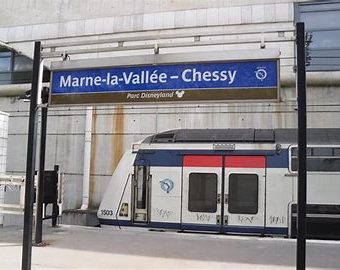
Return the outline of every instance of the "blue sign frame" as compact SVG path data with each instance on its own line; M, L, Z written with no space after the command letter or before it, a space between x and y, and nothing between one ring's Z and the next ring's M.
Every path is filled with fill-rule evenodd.
M260 89L268 91L264 94L260 94L258 99L273 99L277 98L278 83L278 59L272 59L270 60L258 60L235 62L196 63L180 64L158 65L129 66L106 68L99 68L75 70L67 70L53 71L51 93L51 103L59 103L62 100L70 100L69 95L73 96L71 104L75 102L76 96L87 94L93 97L99 97L102 93L106 96L111 95L112 102L126 102L173 101L177 100L188 101L195 101L195 96L199 95L198 100L209 100L209 91L214 91L214 95L211 96L212 100L220 99L224 96L228 99L227 95L221 95L223 91L229 91L234 90L241 91L254 89L258 89L258 93L265 93ZM94 101L89 103L107 103L101 98L97 101L90 98ZM269 89L276 92L275 98L273 93L268 94ZM185 92L191 93L183 99ZM53 102L53 99L60 100L56 102ZM117 100L113 96L116 94ZM254 90L251 95L254 96Z

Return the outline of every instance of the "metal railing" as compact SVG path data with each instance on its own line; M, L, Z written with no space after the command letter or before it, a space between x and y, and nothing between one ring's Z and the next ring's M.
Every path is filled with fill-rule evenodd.
M0 199L0 215L3 214L18 214L20 215L24 213L24 206L25 184L25 176L11 175L0 175L0 190L3 194L2 203ZM20 192L19 203L5 203L5 197L4 197L7 190L14 192Z
M174 30L168 33L168 30L135 32L132 37L132 32L80 37L75 42L74 37L63 38L61 42L60 39L44 41L42 45L42 58L56 58L61 57L65 60L71 55L91 54L128 51L153 50L153 53L158 54L160 49L183 48L187 47L248 44L257 44L261 48L266 48L266 43L293 42L295 39L293 24L292 26L283 26L262 28L260 32L258 28L243 29L236 27L229 29L224 28L216 30L209 27L201 28L191 28Z

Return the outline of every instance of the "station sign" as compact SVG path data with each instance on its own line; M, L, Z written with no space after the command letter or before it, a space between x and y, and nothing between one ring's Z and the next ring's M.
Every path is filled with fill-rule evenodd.
M144 65L81 69L57 70L52 72L52 81L50 103L52 105L74 104L123 103L150 103L165 102L178 103L238 100L273 100L278 99L278 59L267 59L265 60L231 61L216 62L168 64L160 65Z

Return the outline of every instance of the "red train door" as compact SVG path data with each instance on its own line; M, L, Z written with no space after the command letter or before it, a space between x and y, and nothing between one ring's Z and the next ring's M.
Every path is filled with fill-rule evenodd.
M221 194L223 156L199 156L189 155L183 157L183 164L182 213L182 228L189 230L216 231L220 231L220 225L221 207L219 194Z
M229 232L260 233L264 233L265 219L265 183L266 175L265 156L226 156L224 162L224 196L223 213L224 219L223 221L224 231Z
M264 156L219 156L197 155L188 155L183 158L182 218L181 221L183 229L192 230L233 232L240 233L264 233L265 205L265 177L266 172Z

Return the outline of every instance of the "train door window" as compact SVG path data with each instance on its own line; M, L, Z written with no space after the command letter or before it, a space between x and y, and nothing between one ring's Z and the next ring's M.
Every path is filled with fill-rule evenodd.
M257 214L258 210L258 174L230 174L229 179L229 198L228 209L229 213L246 214Z
M189 211L194 212L202 212L215 213L217 209L217 174L213 173L190 173L189 178L189 201L188 205Z
M136 191L135 195L136 205L136 209L146 209L147 198L147 185L148 171L148 167L144 166L138 166L136 167L135 178Z

